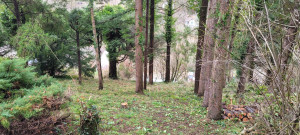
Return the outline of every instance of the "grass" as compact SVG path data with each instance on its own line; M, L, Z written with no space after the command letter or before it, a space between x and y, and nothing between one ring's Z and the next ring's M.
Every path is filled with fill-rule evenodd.
M242 123L228 120L214 121L206 119L206 114L207 112L205 108L201 107L202 100L193 94L192 85L188 84L168 83L170 84L158 83L154 85L148 86L148 90L145 91L145 95L140 95L135 93L135 82L123 80L104 80L104 90L97 90L97 80L92 79L90 80L84 80L83 85L79 86L70 80L61 80L60 82L68 87L69 87L69 92L72 96L73 102L71 102L71 111L74 112L74 118L73 125L79 125L80 101L85 101L96 105L100 111L101 122L100 129L102 134L164 134L168 135L169 134L189 135L196 134L238 134L245 125ZM127 109L122 109L120 103L127 102L129 106ZM73 131L76 132L74 127Z

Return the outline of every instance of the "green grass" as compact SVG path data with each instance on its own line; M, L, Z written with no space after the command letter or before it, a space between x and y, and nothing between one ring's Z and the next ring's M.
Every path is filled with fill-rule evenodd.
M243 128L244 124L237 122L225 120L217 121L213 121L206 119L206 114L207 112L205 108L201 107L202 100L193 94L192 85L188 84L168 83L170 84L158 83L147 88L149 89L145 91L145 95L140 95L135 93L135 82L122 80L104 80L104 90L97 90L97 80L84 80L83 85L80 86L70 80L62 80L61 83L69 87L68 93L72 95L73 102L71 104L71 111L74 112L74 116L73 125L79 125L80 101L88 102L97 106L100 111L101 122L100 126L101 134L180 134L184 135L191 134L238 134ZM122 109L120 103L127 102L129 106L128 109ZM69 129L76 131L75 129Z

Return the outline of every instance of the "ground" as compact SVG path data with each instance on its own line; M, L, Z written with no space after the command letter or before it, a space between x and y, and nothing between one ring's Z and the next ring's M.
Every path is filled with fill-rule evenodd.
M67 93L70 94L73 100L71 103L70 111L74 113L74 118L73 125L79 125L80 102L82 101L94 104L100 111L101 122L100 127L101 133L106 134L173 134L185 135L220 134L238 134L243 128L244 124L240 122L227 120L211 121L206 119L206 108L201 107L202 99L194 95L192 84L182 83L171 83L167 84L163 83L158 83L152 86L148 86L148 90L145 91L145 95L140 95L135 93L135 82L123 80L104 80L104 90L97 90L97 80L92 79L88 80L84 80L82 86L79 86L76 81L68 80L59 81L68 87ZM122 108L120 104L126 102L128 103L128 108ZM68 129L72 132L76 132L75 128L73 129Z

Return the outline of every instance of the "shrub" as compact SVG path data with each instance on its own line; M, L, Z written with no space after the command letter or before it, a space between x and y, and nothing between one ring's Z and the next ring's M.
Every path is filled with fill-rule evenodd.
M0 64L0 99L2 98L6 98L10 97L13 91L13 90L26 89L31 88L34 86L38 86L45 85L47 86L51 84L52 80L52 79L46 76L38 77L36 76L36 72L33 71L35 67L30 67L26 66L26 60L22 59L15 59L11 60L7 59L8 60L2 60Z
M80 115L80 134L83 135L95 135L99 134L99 129L98 125L99 125L101 119L100 118L98 114L99 114L99 112L96 107L97 106L91 105L85 105L85 104L81 102L82 106L82 110L83 109Z
M46 98L58 98L62 96L64 88L60 85L58 84L54 84L48 87L45 86L35 87L33 89L29 89L25 90L27 92L26 93L23 97L19 97L14 100L10 102L4 102L0 104L0 121L2 126L6 128L9 128L10 124L11 121L17 119L24 119L22 118L28 119L41 113L45 108L43 101Z

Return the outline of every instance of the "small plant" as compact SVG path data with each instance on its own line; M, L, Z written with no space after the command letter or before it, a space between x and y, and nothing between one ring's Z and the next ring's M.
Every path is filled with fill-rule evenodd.
M83 135L95 135L100 134L99 130L99 126L98 126L100 122L99 112L96 107L97 106L91 105L86 105L85 103L81 102L81 106L83 110L82 111L80 117L80 134Z

